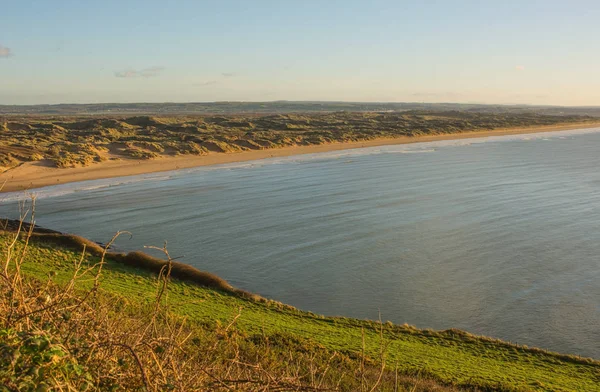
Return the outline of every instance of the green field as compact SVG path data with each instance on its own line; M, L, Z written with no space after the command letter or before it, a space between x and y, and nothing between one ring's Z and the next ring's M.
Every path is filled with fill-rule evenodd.
M521 347L487 338L476 337L461 331L430 331L384 323L382 330L386 347L385 360L390 369L398 368L401 373L422 374L446 384L464 387L475 387L485 390L593 391L600 391L600 362ZM186 318L199 328L212 328L216 325L226 325L239 313L235 327L248 337L257 334L269 336L288 335L315 343L325 349L353 355L361 352L364 332L365 352L371 359L379 358L381 349L380 324L376 322L344 318L323 317L291 308L271 301L266 303L243 299L237 296L174 280L169 284L167 301L172 312ZM124 298L130 304L151 304L156 297L157 275L108 260L101 275L101 288L104 292ZM37 240L30 242L22 268L25 275L44 281L51 274L57 283L66 283L72 274L73 263L81 257L80 251ZM93 280L79 281L80 289L90 288ZM8 234L1 237L3 249L7 247ZM87 263L98 262L96 257L88 256Z

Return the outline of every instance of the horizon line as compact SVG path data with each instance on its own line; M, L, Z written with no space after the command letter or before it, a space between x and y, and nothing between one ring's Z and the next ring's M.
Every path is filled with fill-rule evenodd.
M396 104L443 105L461 105L484 106L527 107L569 108L600 108L600 105L568 105L546 104L516 103L491 103L469 102L450 102L402 101L354 101L332 100L283 100L261 101L231 100L224 100L220 101L141 101L119 102L102 102L74 103L70 102L52 103L16 104L10 104L0 103L0 107L6 106L17 107L46 106L59 106L63 105L78 106L105 105L133 105L140 104L149 105L172 104L232 104L236 103L247 104L259 103L262 104L285 103L313 103L336 104L351 104L392 105Z

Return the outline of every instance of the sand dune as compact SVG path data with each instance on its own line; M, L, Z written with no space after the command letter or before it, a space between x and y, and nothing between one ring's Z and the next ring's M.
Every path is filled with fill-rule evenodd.
M181 169L202 166L238 162L262 159L272 157L280 157L365 147L433 141L529 133L546 132L593 127L600 126L600 123L576 123L560 126L533 127L506 129L502 129L491 131L473 132L413 137L384 138L368 141L340 143L333 143L318 145L286 147L280 148L227 153L220 153L216 152L201 156L188 155L171 157L161 157L145 160L128 159L112 155L109 160L83 167L67 168L57 168L52 166L50 162L44 160L36 162L27 162L0 174L0 180L1 192L7 192L31 189L47 186L87 180L117 177Z

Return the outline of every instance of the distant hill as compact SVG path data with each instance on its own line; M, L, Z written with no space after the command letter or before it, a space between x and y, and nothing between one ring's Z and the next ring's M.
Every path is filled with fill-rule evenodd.
M450 103L420 103L416 102L394 103L302 101L274 101L270 102L214 102L166 103L117 103L83 104L29 105L0 105L0 115L14 114L47 115L99 115L132 114L159 114L163 115L192 114L223 114L256 113L269 114L292 113L327 112L343 111L362 112L422 110L450 111L450 110L487 113L532 113L554 115L575 115L600 116L600 107L570 107L548 106L510 105L493 105Z

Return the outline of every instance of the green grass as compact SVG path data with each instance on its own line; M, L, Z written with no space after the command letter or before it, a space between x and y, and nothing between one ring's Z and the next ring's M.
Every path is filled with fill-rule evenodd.
M387 323L383 325L383 337L389 344L385 358L392 369L397 365L401 371L412 373L418 372L447 383L493 390L584 391L600 391L600 362L520 347L490 339L477 337L458 331L427 331ZM362 344L362 331L364 330L367 355L377 359L381 347L378 323L353 319L324 317L297 310L275 303L263 303L243 299L233 295L173 280L169 287L168 302L172 311L199 325L227 324L242 310L236 324L238 329L249 335L256 334L274 335L280 333L308 339L329 349L349 353L360 353ZM102 290L122 297L132 304L150 303L155 299L157 280L154 274L110 261L104 267L101 282ZM81 252L34 240L29 246L23 272L28 276L46 280L51 272L58 283L65 282L71 275L73 262L81 257ZM0 237L0 246L5 247L7 236ZM80 284L92 286L92 280ZM89 256L90 263L98 258Z

